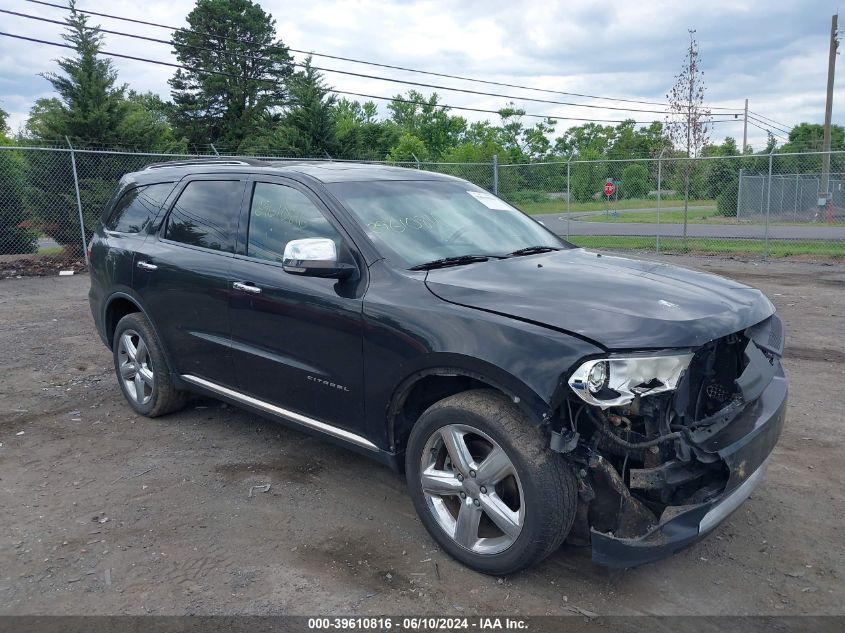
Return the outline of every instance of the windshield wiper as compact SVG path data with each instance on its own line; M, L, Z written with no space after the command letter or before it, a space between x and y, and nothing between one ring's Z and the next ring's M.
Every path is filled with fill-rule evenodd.
M519 256L543 253L548 252L562 250L558 247L546 246L531 246L516 250L507 254L510 256Z
M488 261L491 256L481 255L462 255L443 258L420 264L410 267L409 270L427 270L444 267L461 265L478 262Z

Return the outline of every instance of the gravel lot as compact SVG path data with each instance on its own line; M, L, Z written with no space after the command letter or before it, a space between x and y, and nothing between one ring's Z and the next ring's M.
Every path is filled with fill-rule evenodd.
M448 614L570 614L579 610L610 614L845 614L845 552L842 529L845 513L842 394L845 383L845 267L792 263L751 264L727 260L668 260L724 274L764 289L776 304L787 326L788 342L784 363L792 384L787 425L762 488L706 540L668 560L631 571L610 573L591 564L588 549L566 546L537 568L504 579L482 576L460 566L438 550L417 519L400 476L361 457L304 434L210 400L194 400L185 411L152 421L134 416L117 389L109 353L96 336L87 303L88 276L0 280L0 542L0 612L7 614ZM267 483L272 488L249 496L251 486Z

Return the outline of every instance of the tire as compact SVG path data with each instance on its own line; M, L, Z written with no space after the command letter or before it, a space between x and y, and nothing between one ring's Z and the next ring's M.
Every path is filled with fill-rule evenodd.
M406 475L413 503L425 527L442 548L468 567L485 574L506 575L536 564L561 546L572 525L577 505L577 481L571 468L561 456L548 449L549 437L543 429L535 425L502 393L491 390L472 390L445 398L425 411L412 429L406 450ZM461 445L469 451L453 462L451 449L458 453ZM485 462L492 454L497 458Z
M125 398L134 411L141 415L152 418L173 412L183 407L186 400L185 394L174 387L170 369L158 340L147 318L142 312L128 314L119 321L115 330L112 347L115 371L118 383Z

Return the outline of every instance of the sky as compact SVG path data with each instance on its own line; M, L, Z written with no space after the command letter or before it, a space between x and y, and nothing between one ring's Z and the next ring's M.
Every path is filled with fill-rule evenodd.
M664 102L682 64L691 28L696 30L706 88L705 102L721 115L725 108L741 109L747 97L750 110L779 123L772 131L782 138L797 122L823 122L831 15L837 11L836 0L742 0L666 1L658 0L480 1L352 0L261 0L260 5L275 18L278 37L291 48L474 78L602 97ZM315 57L315 66L505 94L528 113L595 120L632 118L645 122L664 119L663 115L531 102L526 97L593 105L660 110L654 106L557 95L458 81ZM17 132L36 98L53 96L50 84L38 74L56 70L56 59L67 54L62 49L0 36L0 107L10 113L9 126ZM108 1L78 0L76 7L175 26L186 26L185 17L195 4L189 0ZM149 90L169 99L168 79L174 69L128 60L113 60L121 81L140 91ZM327 72L327 82L338 90L389 97L413 87ZM174 62L171 47L107 34L103 50ZM61 26L0 13L0 31L60 42ZM509 99L438 90L442 104L496 110L504 106ZM68 12L20 0L0 0L1 8L62 21ZM168 39L167 30L96 17L91 22L109 29ZM845 78L839 58L838 87L834 91L833 123L845 123ZM713 125L711 140L743 137L741 118ZM767 132L749 124L748 141L756 150L764 146ZM472 121L497 116L454 111ZM558 122L557 133L582 122ZM427 95L432 89L415 88Z

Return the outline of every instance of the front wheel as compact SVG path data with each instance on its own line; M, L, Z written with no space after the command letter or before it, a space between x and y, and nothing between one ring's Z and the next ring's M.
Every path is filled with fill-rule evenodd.
M491 390L473 390L448 397L426 410L411 431L406 453L406 473L412 499L422 522L441 547L467 566L483 573L505 575L537 563L559 547L568 533L575 515L577 496L576 481L571 469L560 456L548 448L549 439L542 429L532 424L506 396Z

